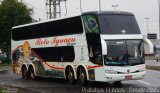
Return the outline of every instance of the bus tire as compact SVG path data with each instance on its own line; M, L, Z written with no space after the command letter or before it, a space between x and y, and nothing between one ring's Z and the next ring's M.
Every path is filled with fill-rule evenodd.
M35 72L32 66L29 68L29 74L30 78L34 81L36 80Z
M29 73L26 67L27 66L22 66L22 78L26 80L30 79L29 78Z
M66 72L66 78L70 85L71 84L75 84L76 80L75 79L74 71L73 71L72 67L68 66L70 67L67 67Z
M87 75L85 69L81 67L79 70L78 80L79 79L81 85L84 86L88 85Z

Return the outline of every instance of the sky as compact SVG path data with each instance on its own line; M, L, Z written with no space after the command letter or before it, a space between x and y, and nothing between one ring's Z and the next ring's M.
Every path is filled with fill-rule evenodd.
M149 17L148 23L149 33L157 33L158 36L156 37L160 38L159 27L159 15L158 0L101 0L101 10L104 11L112 11L115 9L111 6L114 5L118 5L118 7L116 7L116 11L126 11L134 13L135 16L137 20L141 30L142 34L142 35L146 36L148 31L147 30L147 21L145 18ZM27 6L34 9L34 11L33 15L32 15L34 19L39 20L39 18L42 20L47 20L46 11L47 9L45 3L46 5L46 0L22 0ZM67 6L67 14L66 16L72 15L76 15L81 14L80 5L80 0L67 0L66 4ZM99 11L99 0L81 0L82 6L82 12L91 11ZM61 17L65 17L65 12L66 14L65 8L65 4L63 1L61 4Z

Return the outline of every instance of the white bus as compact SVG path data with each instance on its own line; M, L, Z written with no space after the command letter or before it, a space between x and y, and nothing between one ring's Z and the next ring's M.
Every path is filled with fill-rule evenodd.
M145 71L144 46L143 39L138 24L133 14L128 12L118 12L106 11L100 12L86 12L81 15L64 18L51 20L50 21L40 22L29 24L13 27L12 32L12 41L11 39L12 47L12 54L13 72L17 74L21 74L23 79L28 79L30 78L34 80L37 76L51 77L58 78L64 78L73 84L76 80L80 80L81 84L85 84L89 81L112 82L119 83L124 80L133 80L140 79L144 78L146 72Z

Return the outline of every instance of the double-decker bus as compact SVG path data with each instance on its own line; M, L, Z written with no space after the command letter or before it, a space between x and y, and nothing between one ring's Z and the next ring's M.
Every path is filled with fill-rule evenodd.
M82 84L86 84L88 80L89 81L113 82L118 83L124 80L133 80L140 79L144 78L145 74L144 44L142 35L135 17L132 13L126 12L99 11L95 12L87 12L80 15L52 20L48 21L34 23L18 26L12 27L12 38L11 42L12 46L12 54L13 72L17 74L21 74L23 79L28 79L30 78L34 80L38 76L50 77L59 78L64 78L68 80L72 85L78 79Z

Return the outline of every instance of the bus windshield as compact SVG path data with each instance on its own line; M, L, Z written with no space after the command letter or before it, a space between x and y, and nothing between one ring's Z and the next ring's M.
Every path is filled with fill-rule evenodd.
M98 17L100 28L101 34L140 34L140 30L137 22L134 16L132 15L113 15L109 14L111 15L99 15Z
M143 64L144 62L144 57L143 44L142 40L118 40L114 41L106 41L107 45L108 54L105 59L105 65L132 65Z

